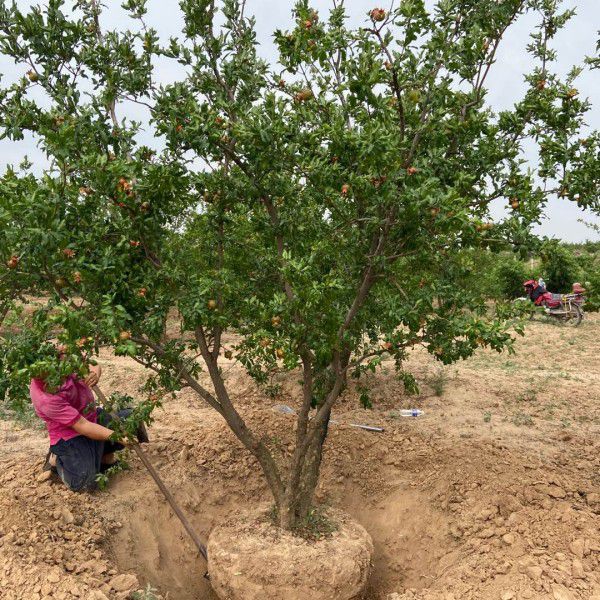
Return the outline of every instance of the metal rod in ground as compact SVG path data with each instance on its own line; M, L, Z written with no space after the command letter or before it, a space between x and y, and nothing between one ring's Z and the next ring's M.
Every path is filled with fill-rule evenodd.
M360 424L352 423L347 424L351 427L362 429L367 431L384 433L385 429L381 427L372 426ZM276 411L285 414L291 414L295 415L296 413L295 409L287 405L275 405L272 409ZM340 424L340 422L334 419L330 419L330 424Z

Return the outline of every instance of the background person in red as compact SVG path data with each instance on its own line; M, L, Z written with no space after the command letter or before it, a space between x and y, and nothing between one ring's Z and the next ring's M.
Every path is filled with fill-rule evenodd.
M109 413L95 406L91 387L97 384L101 375L101 367L91 365L89 373L83 380L76 375L69 375L59 389L52 393L47 392L44 379L32 379L30 386L30 396L37 415L45 421L50 440L50 449L47 459L47 464L54 468L64 483L73 491L90 490L96 488L96 475L115 462L114 452L123 449L126 441L120 443L109 440L114 433L110 426L112 418ZM131 410L119 411L118 417L125 418Z

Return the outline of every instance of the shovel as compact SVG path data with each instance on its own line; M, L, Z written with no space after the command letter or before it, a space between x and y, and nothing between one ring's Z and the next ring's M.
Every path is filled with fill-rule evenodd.
M177 516L194 543L205 560L208 560L206 546L203 544L179 506L171 493L167 488L146 454L138 442L133 442L131 446L151 475L158 487ZM101 403L105 403L107 398L97 385L92 388Z

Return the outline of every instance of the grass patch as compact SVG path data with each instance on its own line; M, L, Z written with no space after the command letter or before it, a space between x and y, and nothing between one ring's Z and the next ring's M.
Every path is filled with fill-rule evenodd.
M316 541L331 537L338 528L337 524L332 521L326 513L327 507L315 507L309 511L307 517L300 522L292 531L294 535L310 541ZM273 525L279 527L279 521L278 510L275 505L269 513L269 518Z
M510 373L515 372L520 369L519 368L519 367L514 361L510 360L506 360L499 366L504 370L509 372Z
M9 421L13 422L24 428L39 430L44 430L44 423L36 414L32 406L31 405L17 408L10 406L4 403L0 402L0 420Z
M511 421L517 426L532 426L534 423L532 416L528 414L522 412L518 412L513 414Z
M532 403L537 401L537 390L529 390L517 396L516 401L519 403Z
M544 420L553 420L556 416L556 411L563 409L569 409L569 402L565 400L558 400L554 399L553 401L545 403L541 408L543 415Z
M134 600L158 600L160 596L159 595L158 590L152 587L151 584L147 584L146 589L132 593L131 598Z
M435 374L428 379L427 382L434 392L435 396L441 397L443 395L449 379L446 372L442 367L435 372Z
M600 420L598 417L586 415L579 415L575 417L576 421L581 424L592 423L598 423Z
M555 403L551 403L544 406L543 410L545 414L545 419L548 420L552 420L558 407L559 406Z

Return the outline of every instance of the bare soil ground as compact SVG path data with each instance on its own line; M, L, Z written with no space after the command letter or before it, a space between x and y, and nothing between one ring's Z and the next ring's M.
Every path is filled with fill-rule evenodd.
M348 389L334 416L342 424L332 426L326 446L319 500L351 513L372 535L376 549L367 600L600 600L600 316L590 314L578 330L534 322L512 356L482 351L469 360L443 370L423 351L415 349L410 365L421 383L421 396L408 398L391 367L368 382L375 408L360 409L356 389ZM0 422L0 597L4 600L124 599L149 583L170 600L214 600L201 559L140 462L131 457L131 470L116 477L106 492L74 494L40 474L47 445L44 432ZM184 390L158 412L147 451L205 540L214 525L256 503L270 500L255 460L239 444L217 415L200 403L190 390ZM295 375L282 378L282 394L276 399L265 397L234 362L225 368L240 412L286 456L293 434L289 417L270 410L274 404L296 404ZM135 393L145 373L134 362L103 355L103 390ZM425 416L414 419L395 418L393 410L414 406L424 409ZM383 435L345 426L350 421L385 426Z

